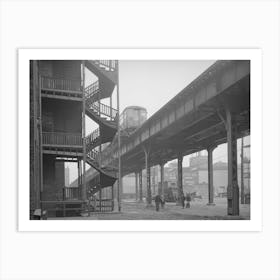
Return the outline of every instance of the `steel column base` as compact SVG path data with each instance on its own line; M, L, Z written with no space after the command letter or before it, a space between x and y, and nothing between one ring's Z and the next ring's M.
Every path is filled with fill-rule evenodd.
M216 204L214 203L208 203L205 205L210 206L216 206Z
M237 184L233 186L234 187L230 186L228 188L228 215L237 216L239 216L239 188Z

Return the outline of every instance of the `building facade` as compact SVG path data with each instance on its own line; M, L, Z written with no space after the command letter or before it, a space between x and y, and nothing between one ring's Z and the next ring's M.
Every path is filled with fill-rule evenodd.
M117 178L116 170L105 170L102 165L100 155L102 144L111 142L117 131L118 111L112 107L112 95L117 83L117 61L104 61L57 60L35 60L30 62L30 219L35 209L47 210L49 215L55 215L59 212L65 213L85 210L85 203L89 200L92 193L100 192L102 195L102 189L113 185ZM69 187L69 169L65 169L65 162L75 163L78 170L77 183L75 187ZM98 124L99 128L86 136L85 121L86 114L93 121ZM96 170L98 174L94 180L86 182L85 177L86 164ZM96 81L85 87L85 66L97 77ZM105 98L110 99L110 106L104 104L100 101Z

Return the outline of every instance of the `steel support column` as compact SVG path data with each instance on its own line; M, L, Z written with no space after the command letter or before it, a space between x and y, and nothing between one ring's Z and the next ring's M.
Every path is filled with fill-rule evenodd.
M78 186L79 192L81 195L81 179L80 164L81 164L80 159L77 163L78 177ZM79 200L81 198L79 195Z
M138 174L139 173L135 172L135 200L138 201Z
M102 212L102 189L100 189L99 194L99 211Z
M208 204L206 205L215 205L214 202L214 194L213 177L213 150L217 147L215 146L211 146L210 148L209 146L207 150L208 154Z
M112 185L111 188L111 193L112 207L111 211L114 211L114 185Z
M113 120L112 109L112 94L110 97L110 120Z
M118 142L117 140L118 150L118 192L118 197L117 195L118 201L118 209L119 213L121 211L122 203L122 180L121 161L121 150L120 152L121 146L120 127L120 107L119 88L119 65L118 61L116 61L117 73L117 110L118 114L117 131L117 136Z
M155 193L155 167L152 167L151 170L152 175L151 178L153 190L152 195L155 195L156 191Z
M159 193L161 196L163 200L164 198L164 167L165 163L161 163L160 166L160 180L161 178L160 185L161 183L160 187L161 187L160 189L160 193Z
M139 201L142 202L143 202L143 189L142 174L142 170L140 170L139 173Z
M179 155L178 158L178 166L177 170L178 174L177 178L178 180L177 179L178 193L178 203L181 203L181 199L183 194L183 172L182 165L183 159L182 155Z
M227 190L228 208L228 215L239 215L239 193L237 167L237 148L236 129L236 125L234 117L231 111L226 107L226 121L227 135L228 157L228 186Z
M145 148L144 147L145 159L146 176L147 182L147 196L146 203L147 201L147 206L151 206L152 201L151 188L151 171L150 164L149 151Z

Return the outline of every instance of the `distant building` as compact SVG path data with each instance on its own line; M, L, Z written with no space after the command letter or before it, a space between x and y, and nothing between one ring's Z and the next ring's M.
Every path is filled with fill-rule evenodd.
M70 183L70 170L68 166L65 168L65 187L69 187Z
M195 192L204 198L208 198L208 160L207 156L203 156L199 154L190 158L189 167L183 167L183 190L185 194ZM213 164L213 182L215 195L226 193L228 181L228 167L226 162L219 161ZM165 188L170 188L176 197L177 191L177 162L171 162L164 168L165 182ZM129 196L133 197L135 193L135 178L134 173L123 177L123 190L124 196ZM151 185L152 195L157 194L160 186L160 168L157 166L151 168ZM248 159L244 159L244 179L245 193L249 192L250 182L250 162ZM142 170L143 196L146 196L146 171ZM238 165L238 181L240 187L241 181L241 172L240 165Z
M190 167L200 169L206 169L207 171L208 163L208 156L202 156L199 152L198 155L190 158L189 163Z
M124 198L134 197L136 189L135 188L135 174L132 173L127 175L123 177L122 182ZM154 166L152 167L151 168L151 188L152 194L153 196L157 194L158 192L158 184L160 180L159 168L158 166ZM144 169L142 172L142 186L143 196L145 197L147 192L146 183L146 172Z

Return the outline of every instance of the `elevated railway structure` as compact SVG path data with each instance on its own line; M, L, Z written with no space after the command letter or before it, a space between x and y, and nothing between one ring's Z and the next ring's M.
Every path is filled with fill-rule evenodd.
M237 60L233 61L217 61L161 108L136 130L132 133L121 132L121 144L119 152L116 139L102 151L96 155L102 163L103 169L113 170L117 165L118 151L121 156L121 176L131 173L136 174L140 189L140 200L142 192L142 170L146 168L147 176L147 205L152 204L150 167L154 165L160 165L161 175L162 195L164 176L164 166L166 162L174 159L178 159L178 196L182 196L183 190L182 162L184 156L206 149L208 153L208 179L209 205L213 204L214 191L213 186L213 150L220 144L227 143L228 161L228 185L227 189L228 215L239 215L239 188L237 178L237 139L250 134L250 61L244 60ZM98 178L102 172L97 173L90 170L86 174L86 185L91 190L100 188ZM102 180L104 188L113 182Z

